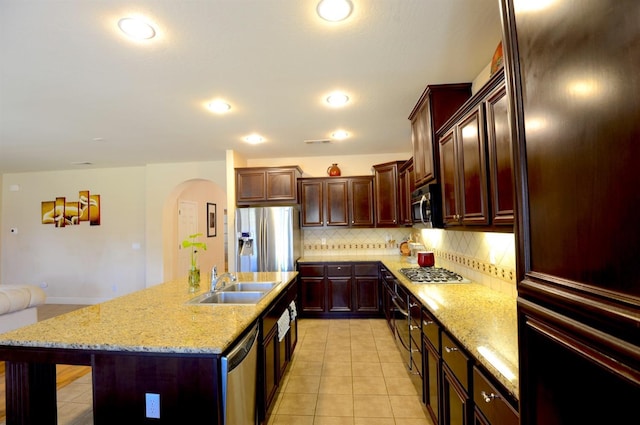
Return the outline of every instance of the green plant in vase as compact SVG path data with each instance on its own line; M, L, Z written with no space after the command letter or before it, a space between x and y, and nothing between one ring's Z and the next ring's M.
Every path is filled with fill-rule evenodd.
M191 248L191 252L190 257L191 263L188 276L189 292L195 292L199 289L200 285L200 270L197 265L197 254L199 249L206 250L207 248L205 242L197 242L196 238L202 236L202 233L198 233L187 236L189 237L182 241L182 248Z

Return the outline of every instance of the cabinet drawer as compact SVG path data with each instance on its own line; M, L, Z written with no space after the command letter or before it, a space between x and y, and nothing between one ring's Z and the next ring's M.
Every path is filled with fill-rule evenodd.
M442 338L442 358L454 374L464 389L468 391L469 387L469 377L470 359L458 344L454 342L446 332L442 332L441 336Z
M421 324L423 333L427 339L432 345L435 349L437 353L440 353L440 327L434 319L427 311L423 310L422 313L422 322Z
M502 395L478 369L474 366L473 371L473 399L476 406L481 411L491 424L512 425L517 425L519 421L518 413L512 407L504 398Z
M327 265L327 276L332 277L341 276L339 277L349 276L349 278L352 274L352 264L343 264L341 265Z
M299 265L299 272L301 277L324 277L324 265L307 265L301 264L303 265Z
M367 263L361 264L355 263L354 268L355 276L360 277L366 276L377 277L378 275L378 267L377 263Z

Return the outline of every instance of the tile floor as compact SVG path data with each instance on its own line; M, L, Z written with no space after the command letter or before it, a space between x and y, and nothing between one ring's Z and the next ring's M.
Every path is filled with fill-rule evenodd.
M299 323L299 340L293 358L277 394L273 413L267 425L432 425L417 393L403 366L401 357L385 321L380 319L322 320L302 319Z
M267 425L432 425L416 391L403 366L401 357L384 319L354 319L350 320L302 319L298 323L299 334L298 345L276 396L274 408ZM91 374L87 374L58 391L58 423L62 425L93 425L92 415ZM39 314L39 320L72 310L79 306L59 306L47 305Z

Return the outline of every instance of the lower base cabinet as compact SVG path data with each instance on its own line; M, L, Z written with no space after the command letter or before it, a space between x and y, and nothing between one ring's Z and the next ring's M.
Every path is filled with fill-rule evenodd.
M294 283L273 303L275 304L261 316L258 377L258 417L259 423L266 423L272 409L276 393L286 369L289 364L297 342L297 318L289 321L289 329L281 339L277 322L283 314L289 314L291 319L291 311L289 307L292 302L296 303L296 311L298 307L297 299L298 289L298 283Z
M377 262L322 262L320 263L304 263L298 264L299 295L301 314L305 317L381 317L380 281Z

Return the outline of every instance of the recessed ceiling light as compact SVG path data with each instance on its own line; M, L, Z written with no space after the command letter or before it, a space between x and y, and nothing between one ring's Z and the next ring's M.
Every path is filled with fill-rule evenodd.
M353 6L350 0L321 0L317 6L317 14L323 19L332 22L336 22L344 20L352 13Z
M252 134L244 138L245 141L250 144L259 144L265 141L265 139L261 136L258 134Z
M341 140L346 138L349 137L349 133L347 131L343 130L338 130L331 134L333 139Z
M231 109L231 105L228 103L222 100L214 100L207 105L208 109L215 113L221 114L227 112Z
M153 38L156 34L155 29L148 23L141 18L130 17L126 18L123 18L118 21L118 25L121 31L125 33L129 37L139 40L144 40Z
M335 92L331 94L326 98L326 101L330 106L337 107L343 106L349 101L349 97L344 93L340 92Z

